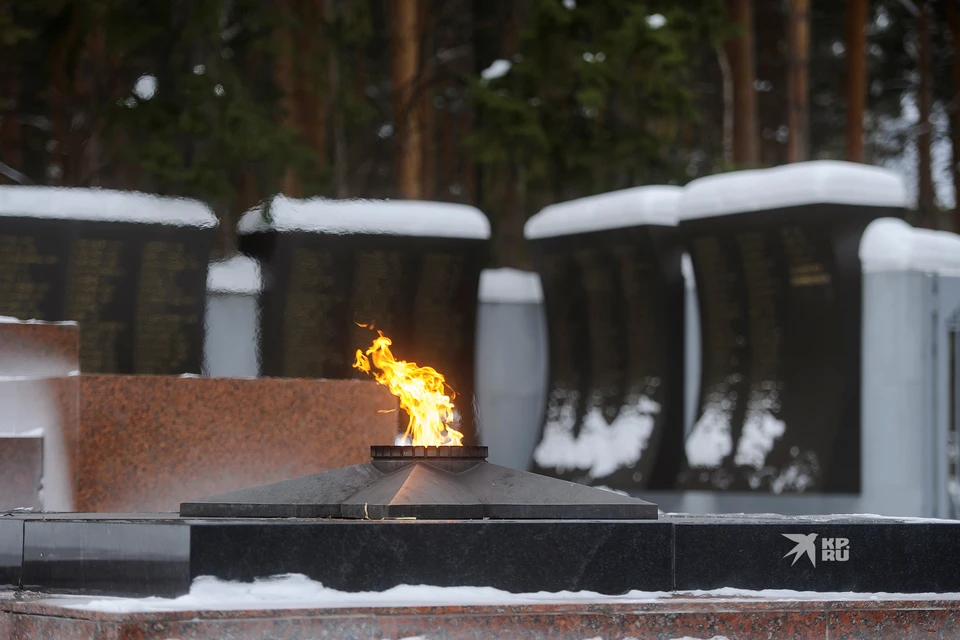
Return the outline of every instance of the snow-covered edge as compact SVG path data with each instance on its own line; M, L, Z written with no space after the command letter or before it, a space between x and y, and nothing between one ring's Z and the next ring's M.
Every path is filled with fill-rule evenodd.
M678 203L683 190L679 186L653 185L630 188L596 195L547 206L528 220L524 230L525 237L532 239L561 236L643 225L655 225L676 226L678 222Z
M960 235L948 232L914 228L902 220L894 218L882 218L873 221L868 225L860 240L859 255L864 273L895 272L933 272L943 275L960 276Z
M239 234L248 234L270 230L285 232L301 231L343 234L373 234L451 238L486 239L490 237L490 223L481 211L468 205L440 202L405 200L334 200L325 198L295 199L280 195L273 199L270 210L272 222L268 224L263 217L263 204L244 213L237 227Z
M482 270L480 278L478 298L481 303L503 303L536 304L543 301L543 292L540 278L538 273L508 268Z
M78 325L78 321L52 321L33 319L21 319L10 316L0 316L0 324L25 324L48 325L61 325L74 326Z
M262 282L260 263L255 259L247 256L237 255L225 260L210 262L207 278L207 291L212 293L241 294L256 294L262 289Z
M7 186L0 186L0 217L25 217L51 219L75 219L93 221L144 223L210 228L217 226L217 219L210 206L193 199L161 196L139 192L102 189L37 186Z
M910 594L767 590L755 591L727 588L704 591L633 591L620 596L607 596L593 592L544 592L515 594L488 587L442 587L401 585L382 592L345 593L328 588L300 574L288 574L249 583L228 582L205 576L195 579L188 594L177 598L94 598L64 597L40 601L70 609L120 613L176 611L389 607L530 605L586 603L629 604L659 602L691 598L748 599L785 602L834 600L849 601L918 600L960 600L960 593L932 593Z
M787 207L814 204L835 204L903 208L908 203L906 186L899 174L884 168L840 161L818 160L762 169L730 172L706 177L691 181L684 189L679 204L680 220L687 220L755 211L773 210Z

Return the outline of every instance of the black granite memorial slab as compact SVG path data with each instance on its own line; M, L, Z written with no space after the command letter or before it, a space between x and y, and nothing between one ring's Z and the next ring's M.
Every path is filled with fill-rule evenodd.
M859 239L868 223L878 218L902 216L902 210L894 207L818 204L684 220L680 227L687 240L697 282L702 350L702 366L699 406L686 447L688 467L681 473L680 486L690 489L789 492L859 492L860 484L861 268L858 256Z
M543 285L549 338L548 404L540 442L534 454L534 471L585 484L601 485L620 490L672 489L683 460L684 283L681 271L682 249L675 226L646 225L634 227L535 239L530 242Z
M854 592L931 593L960 592L960 573L956 569L960 554L960 522L938 521L903 523L887 519L870 520L869 516L854 518L835 517L827 518L683 518L675 520L675 588L706 590L728 587L755 590L769 589L832 592Z
M268 376L342 379L367 377L352 367L357 349L368 349L377 333L357 324L372 325L392 340L394 357L431 367L442 373L458 398L454 400L466 444L476 444L473 398L477 296L480 273L487 261L487 238L446 237L438 227L436 235L405 235L370 229L363 231L278 230L249 220L262 214L257 209L247 213L241 228L241 251L261 260L265 285L260 297L260 332L261 374ZM391 215L400 216L415 215L415 203L405 203L410 206ZM383 205L389 213L394 203L366 203L372 207ZM470 210L469 215L483 217L478 211Z
M663 590L672 583L670 528L653 522L529 521L394 521L319 522L286 526L279 522L217 523L208 521L191 527L191 576L212 575L225 579L246 580L289 572L301 573L332 588L347 591L384 590L402 584L422 584L440 586L488 586L512 592L587 590L611 595L633 589Z
M89 373L168 374L201 373L207 269L215 235L215 217L203 205L115 192L49 189L60 197L78 198L88 210L79 216L61 215L55 203L42 216L18 213L20 192L15 192L11 203L4 201L9 191L0 194L0 314L25 319L78 321L81 327L80 358L81 370ZM95 208L99 198L104 198L104 208L129 207L128 215L99 214ZM157 208L155 215L145 218L141 210L146 205ZM165 223L165 205L177 209ZM190 208L185 224L183 207ZM8 190L38 188L4 187Z
M346 591L384 590L401 584L494 587L513 592L585 590L619 595L631 590L668 591L730 588L871 593L960 593L960 521L904 520L866 516L799 517L759 516L668 516L656 521L538 520L345 520L330 518L180 518L172 514L36 514L0 516L0 587L97 595L172 596L186 593L194 577L207 576L244 581L286 573L301 573L330 587Z

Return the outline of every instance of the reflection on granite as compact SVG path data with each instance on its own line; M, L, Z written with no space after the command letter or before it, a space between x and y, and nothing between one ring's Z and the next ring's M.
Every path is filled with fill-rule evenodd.
M77 511L176 511L182 501L309 474L368 461L370 444L392 444L397 428L396 400L384 387L368 381L290 379L267 378L241 379L155 376L81 375L81 422Z
M32 437L0 436L0 499L0 511L22 508L40 509L42 505L40 492L42 478L43 444L42 437Z
M69 374L79 369L79 326L73 322L16 322L0 321L0 376L17 376L46 377Z
M26 519L23 532L23 563L21 583L23 589L78 593L89 595L173 596L185 593L189 587L190 529L171 521L111 522Z
M0 321L0 510L21 506L66 510L73 509L74 478L78 406L79 327L73 322L18 322ZM37 465L43 463L43 497L41 503ZM33 442L2 442L10 436L29 437Z

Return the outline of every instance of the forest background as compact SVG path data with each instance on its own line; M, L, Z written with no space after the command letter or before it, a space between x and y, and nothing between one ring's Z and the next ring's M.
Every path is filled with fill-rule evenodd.
M494 266L529 266L521 235L525 219L547 204L640 184L679 184L717 172L829 157L889 166L905 175L916 203L910 221L925 227L959 230L960 66L960 0L0 0L0 184L33 184L127 189L198 198L212 205L221 221L217 252L225 256L236 250L235 222L246 209L281 192L293 197L402 198L468 203L482 209L493 225Z

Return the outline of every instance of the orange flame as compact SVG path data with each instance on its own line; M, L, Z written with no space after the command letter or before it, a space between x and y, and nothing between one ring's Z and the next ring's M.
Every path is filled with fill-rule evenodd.
M416 364L396 360L390 350L391 340L378 330L379 337L375 338L371 347L364 352L358 349L353 367L371 374L378 383L388 387L391 393L399 398L400 406L410 417L403 439L404 444L416 446L462 446L463 434L451 427L456 418L452 397L444 392L446 387L444 376L431 367L421 367Z

